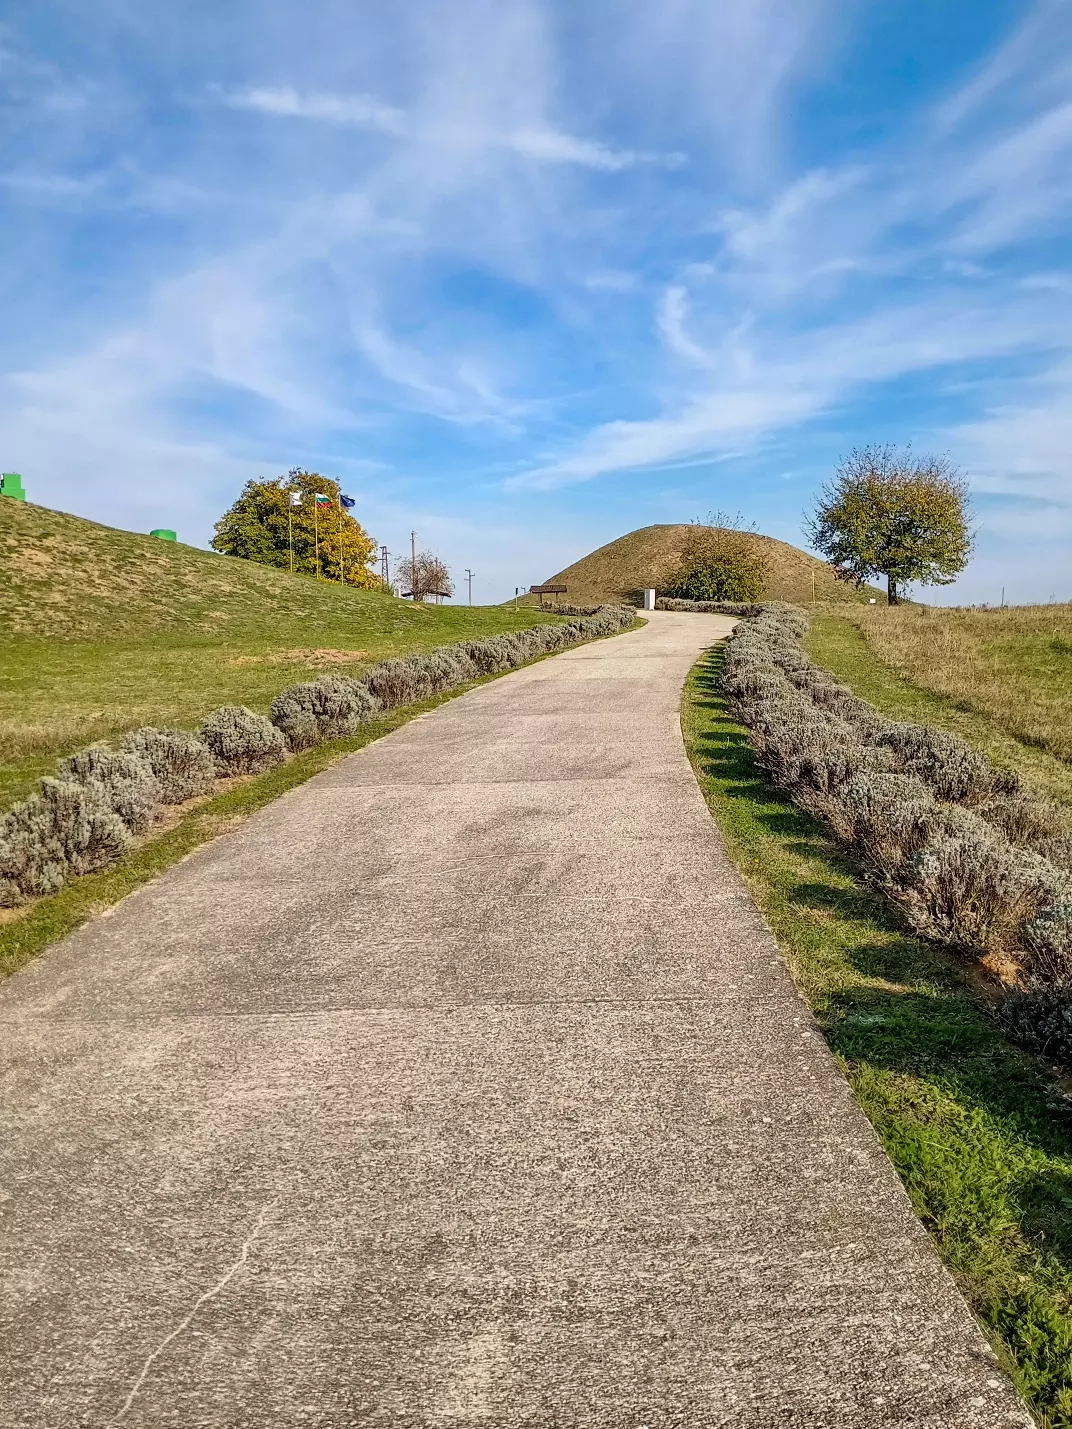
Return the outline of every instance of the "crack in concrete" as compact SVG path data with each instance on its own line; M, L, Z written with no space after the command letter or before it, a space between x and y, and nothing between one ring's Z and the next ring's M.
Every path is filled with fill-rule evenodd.
M178 1339L190 1326L202 1307L218 1296L248 1260L254 1243L263 1226L268 1213L278 1202L272 1201L262 1209L248 1238L244 1241L238 1258L215 1284L198 1298L191 1310L178 1326L168 1334L147 1357L138 1376L119 1411L110 1422L110 1426L120 1423L126 1416L149 1375L154 1364L174 1341Z

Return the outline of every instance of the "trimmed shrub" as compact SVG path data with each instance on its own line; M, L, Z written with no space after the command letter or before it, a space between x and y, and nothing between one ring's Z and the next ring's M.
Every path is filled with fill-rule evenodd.
M926 780L939 798L954 802L980 802L995 792L1001 782L999 774L984 756L956 736L941 730L909 723L889 722L878 736L879 742L893 749L902 761L906 770Z
M386 661L372 668L363 678L362 683L370 695L382 708L393 708L418 701L432 692L425 674L410 657Z
M720 614L742 618L749 618L759 615L764 607L758 604L751 603L709 600L694 600L657 596L655 609L669 611Z
M1055 835L1065 830L1065 819L1062 811L1050 801L1023 792L997 795L978 806L976 811L1003 835L1009 842L1041 851L1055 841Z
M975 950L1006 949L1017 945L1023 924L1035 918L1041 908L1059 896L1060 884L1058 872L1048 862L1029 851L980 836L938 837L909 859L902 873L904 887L900 898L916 931L937 941Z
M1025 967L1030 980L1042 983L1072 985L1072 886L1068 896L1042 909L1023 929L1023 937L1026 948Z
M830 820L837 835L886 880L894 879L907 860L922 849L937 833L940 807L922 781L912 776L880 771L867 772L843 784L830 810Z
M0 823L0 906L14 906L59 891L67 876L95 872L112 865L131 844L132 834L117 813L108 807L101 789L71 780L44 778L38 793L12 808Z
M298 750L310 747L321 741L342 738L354 733L361 724L368 721L380 707L380 702L368 687L369 675L360 681L338 676L324 676L317 680L291 686L276 697L271 706L271 723L281 731L290 749Z
M502 636L493 636L462 643L461 648L473 663L479 675L484 676L502 672L510 668L509 655Z
M810 661L798 642L807 622L800 613L764 605L759 614L740 623L727 644L722 685L747 728L758 761L797 804L823 817L880 877L891 896L904 905L916 930L932 938L981 951L996 947L1017 949L1041 966L1059 957L1049 944L1032 955L1025 930L1046 906L1059 900L1072 872L1072 841L1060 810L1030 792L1015 773L995 768L981 753L946 731L888 720Z
M86 786L108 808L118 816L132 833L143 833L148 829L161 799L160 783L148 762L136 753L114 751L101 743L83 749L61 761L56 776L62 781L67 780Z
M188 731L144 727L124 736L121 745L122 751L137 755L148 764L159 783L161 801L171 806L213 791L216 774L214 760L206 744Z
M223 777L264 772L284 761L286 745L283 733L269 719L242 706L228 705L216 709L207 716L200 729L200 737L211 753L217 774Z

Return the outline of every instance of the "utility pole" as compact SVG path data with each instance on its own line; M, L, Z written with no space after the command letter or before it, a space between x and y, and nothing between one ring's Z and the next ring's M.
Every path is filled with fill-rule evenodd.
M417 602L418 598L417 586L418 582L417 578L416 545L415 532L411 531L411 590L413 602Z
M518 601L519 587L515 587L514 606L514 612L517 613L518 605Z
M474 573L467 568L465 572L468 584L468 604L472 606L472 582Z
M380 550L381 560L381 574L385 587L390 588L389 569L389 552L387 546L383 545Z

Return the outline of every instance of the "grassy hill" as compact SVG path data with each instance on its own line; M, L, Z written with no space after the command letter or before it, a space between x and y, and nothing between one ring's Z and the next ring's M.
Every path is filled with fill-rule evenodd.
M661 588L680 557L690 525L667 525L644 527L605 545L548 579L548 583L559 583L568 586L567 601L585 603L634 597L642 588ZM813 593L819 601L864 602L875 592L867 588L858 589L836 581L828 565L794 546L767 536L744 532L744 539L759 548L768 563L771 579L766 598L811 604Z
M0 497L0 809L22 794L67 751L144 723L194 726L211 707L234 701L265 711L279 689L329 667L351 671L363 662L479 635L531 626L539 617L532 611L500 607L426 606L273 570L253 563L118 530L35 505Z

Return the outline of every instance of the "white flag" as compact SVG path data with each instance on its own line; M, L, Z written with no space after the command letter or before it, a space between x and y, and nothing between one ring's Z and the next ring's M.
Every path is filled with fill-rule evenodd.
M302 505L302 493L299 491L291 491L289 494L289 503L291 507L297 507Z

